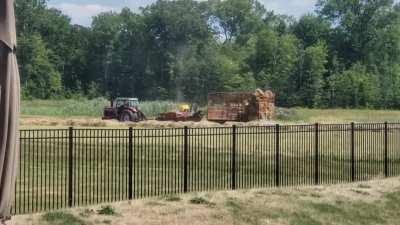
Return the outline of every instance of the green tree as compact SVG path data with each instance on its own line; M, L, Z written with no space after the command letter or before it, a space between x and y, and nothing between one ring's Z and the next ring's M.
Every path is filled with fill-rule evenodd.
M144 18L130 11L129 9L124 8L119 15L120 19L120 30L112 43L112 47L110 55L112 55L112 59L110 58L108 70L108 85L107 89L111 96L136 96L141 98L146 97L149 89L151 89L153 84L148 75L147 69L149 64L147 46L148 35L144 32L145 28Z
M298 22L296 22L293 26L293 32L296 36L298 39L302 40L305 47L308 47L318 43L318 42L323 41L329 41L330 26L328 22L319 17L315 16L312 14L308 14L301 17Z
M294 17L287 15L276 14L272 11L266 13L264 20L264 24L269 27L275 31L280 35L289 34L293 33L293 26L295 25L296 21Z
M374 107L378 105L379 95L379 90L376 84L378 80L376 76L373 74L368 73L366 67L359 63L357 63L348 70L340 74L335 75L330 78L331 96L333 105L341 107L354 107L358 108L363 107Z
M334 33L334 39L337 48L343 58L347 59L347 64L350 65L355 62L360 61L365 62L370 51L371 45L379 35L380 32L391 32L392 29L390 20L392 16L393 6L393 0L381 0L377 1L369 0L319 0L317 4L318 11L320 16L326 19L335 26Z
M119 12L107 12L96 15L90 28L71 24L70 18L55 9L49 9L45 0L15 0L19 45L18 53L25 96L31 95L36 98L49 98L58 95L68 97L84 94L91 97L102 96L136 96L142 99L179 99L205 102L208 93L219 91L252 91L257 87L271 89L277 93L278 105L316 107L323 106L400 108L400 5L390 0L318 0L316 14L307 14L298 19L288 15L279 15L269 11L257 0L210 0L206 1L184 0L159 0L135 13L126 8Z
M50 58L52 54L45 45L45 44L39 35L33 35L27 38L23 38L19 40L19 47L24 54L20 56L23 63L21 69L21 80L23 93L25 97L30 97L42 99L46 99L60 95L62 89L61 80L61 76L52 62Z
M118 40L118 36L121 25L121 19L118 13L111 12L102 13L93 18L89 40L88 53L87 57L88 63L88 73L83 78L83 85L85 89L93 82L98 83L103 92L104 95L108 95L111 90L118 88L110 85L112 74L110 69L114 56L114 45Z
M45 46L49 51L49 57L53 65L61 75L63 88L65 93L81 91L81 82L82 78L86 72L87 67L85 62L87 46L88 29L80 26L74 26L70 24L70 19L64 15L59 10L47 8L46 1L38 0L33 1L27 0L17 0L15 4L17 23L18 38L22 40L33 39L33 36L40 37ZM30 64L33 59L25 57L22 63ZM24 48L19 49L19 55L24 55Z
M301 96L301 105L309 107L317 107L322 105L323 96L324 79L324 75L326 72L327 56L328 54L326 46L323 42L319 42L314 45L309 47L305 49L304 54L303 60L302 71L297 74L301 74L297 80L298 90L298 96Z
M215 28L222 36L226 42L238 41L241 43L245 43L248 39L251 34L256 32L260 30L262 26L262 21L266 11L262 4L258 1L254 0L228 0L220 1L221 0L212 2L214 11L213 14L217 25Z
M208 16L202 4L192 0L170 1L160 0L154 4L143 9L143 15L146 26L146 31L149 35L147 52L149 55L149 67L148 80L152 82L152 88L148 88L148 96L157 96L160 98L176 98L177 83L172 72L177 56L181 54L182 51L193 46L201 50L210 41L212 41L213 34L208 23Z
M22 36L33 33L36 31L37 25L36 27L37 22L40 17L40 16L46 8L47 7L46 0L34 0L36 1L28 0L16 0L15 3L16 25L17 31L19 36Z
M224 65L224 57L220 55L219 48L215 42L200 48L199 46L189 46L185 49L182 49L180 53L175 58L172 68L172 72L176 85L176 100L181 101L185 100L186 101L206 103L207 99L207 94L220 91L224 89L224 78L229 74Z
M300 58L300 53L301 47L300 42L294 35L286 35L280 36L274 31L270 29L265 29L257 35L257 40L255 46L255 52L248 60L254 74L258 87L265 88L269 88L279 94L278 100L279 104L284 105L290 104L289 100L295 86L294 79Z
M89 87L85 81L85 77L87 76L89 68L88 67L88 54L92 54L88 51L90 33L90 29L88 28L77 25L73 25L70 32L68 36L68 40L65 40L65 45L71 49L66 50L64 55L61 57L64 63L62 63L63 67L58 70L62 72L62 78L64 89L67 92L83 94L88 94L85 92ZM60 63L57 67L60 68Z

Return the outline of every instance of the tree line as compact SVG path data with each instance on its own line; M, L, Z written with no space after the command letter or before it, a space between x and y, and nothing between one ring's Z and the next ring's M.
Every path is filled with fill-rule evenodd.
M18 57L20 65L21 83L24 97L42 99L84 96L91 98L104 97L130 96L148 100L161 100L165 99L203 103L207 101L207 93L229 91L253 91L257 88L270 89L276 92L278 105L287 107L296 106L311 107L400 108L400 6L391 0L318 0L315 12L296 18L286 15L280 15L268 10L258 0L211 0L205 1L183 0L161 0L135 12L126 7L119 12L106 12L95 16L90 28L71 24L71 20L59 11L48 7L45 0L16 0L18 40Z

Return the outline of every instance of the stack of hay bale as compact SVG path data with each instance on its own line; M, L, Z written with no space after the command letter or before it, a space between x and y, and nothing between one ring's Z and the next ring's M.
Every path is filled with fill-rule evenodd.
M220 122L233 121L247 122L250 121L263 119L266 120L270 120L275 118L275 94L271 91L263 91L260 89L258 89L254 92L243 92L221 93L209 94L208 115L208 120Z
M261 119L266 119L270 120L275 118L275 95L272 91L268 90L264 92L260 89L257 89L255 93L257 107L258 109L258 118Z

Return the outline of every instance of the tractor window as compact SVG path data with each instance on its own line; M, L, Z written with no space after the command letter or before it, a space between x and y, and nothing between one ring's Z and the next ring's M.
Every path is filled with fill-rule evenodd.
M115 107L117 108L125 104L126 103L127 103L129 107L137 107L139 104L139 102L135 100L118 100L117 102L116 100Z
M132 107L137 107L139 103L137 102L139 101L129 101L129 106Z
M125 101L118 100L117 102L116 100L115 107L117 107L117 108L123 105Z

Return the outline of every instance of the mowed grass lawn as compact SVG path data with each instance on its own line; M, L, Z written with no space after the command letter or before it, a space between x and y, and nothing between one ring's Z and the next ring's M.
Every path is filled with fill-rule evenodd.
M356 109L314 109L294 108L295 113L296 114L283 121L295 122L316 123L314 122L329 123L339 123L362 122L400 122L400 110L378 110Z
M182 191L182 130L135 130L134 137L144 137L133 142L134 198L153 197L160 192L174 195L117 204L104 208L108 215L99 215L102 206L69 210L37 215L17 217L17 224L210 224L395 224L398 220L400 185L398 179L390 179L389 184L382 189L379 181L375 183L339 186L293 189L293 188L262 190L192 194L181 196L174 194ZM74 190L74 202L78 205L96 204L102 202L126 200L127 164L127 130L114 131L106 129L99 132L84 130L77 132L74 148ZM37 136L36 143L29 139L23 140L19 178L17 185L17 209L19 213L66 207L67 149L67 138L62 138L57 141L46 141L35 131L25 131L25 137ZM230 182L231 137L230 130L218 130L208 131L211 136L203 136L203 130L197 129L196 137L189 137L189 185L192 192L226 189ZM273 186L275 179L275 134L264 131L262 127L239 128L238 133L243 133L237 140L237 161L238 187L244 189ZM310 127L296 127L297 131L281 133L281 181L283 186L313 184L315 136ZM333 132L320 132L320 157L321 183L349 182L350 172L350 144L349 127L332 126ZM300 123L332 123L400 121L400 111L350 110L319 110L295 108L290 110L289 115L271 123L295 124ZM357 180L372 179L383 176L383 134L381 125L364 125L355 133L356 155L355 159ZM75 100L67 100L56 103L49 101L31 101L23 103L23 117L37 116L41 117L66 118L72 117L97 118L101 115L104 99L93 108L93 100L78 105ZM389 132L389 175L399 175L398 129L397 125L391 125ZM65 137L67 130L59 131L47 131L52 138L60 134ZM106 135L110 139L88 138L88 135L97 137ZM382 131L369 131L377 127ZM90 114L88 108L95 110Z
M52 225L57 224L80 225L108 224L123 225L149 224L204 225L255 224L292 225L342 225L353 224L357 225L378 224L397 224L400 220L400 178L391 178L391 179L352 184L284 189L264 189L197 193L181 195L173 195L141 200L89 207L71 209L41 214L18 216L14 217L14 224L19 225L31 224L36 225Z
M312 185L315 181L315 133L312 126L300 126L281 128L280 143L279 171L276 170L276 135L272 127L267 131L265 127L237 128L236 153L236 184L238 188L243 189L266 187L275 187L277 172L282 186ZM75 206L97 204L103 202L127 200L128 164L128 133L127 129L115 130L106 129L100 130L83 130L75 130L73 142L73 197ZM68 160L68 141L66 131L22 131L21 150L21 161L17 189L15 212L19 214L43 211L67 207L67 202L69 165ZM133 198L143 198L183 192L183 129L142 129L133 131L133 142L132 163L133 169ZM225 190L231 188L232 139L231 128L195 128L189 130L188 145L188 189L192 192L200 191ZM351 181L351 146L349 125L338 127L321 127L319 135L319 175L321 184L343 183ZM382 124L379 131L369 131L374 127L356 125L357 132L354 137L355 149L355 181L366 180L384 176L384 150ZM399 129L397 125L388 129L388 176L396 176L400 174Z

